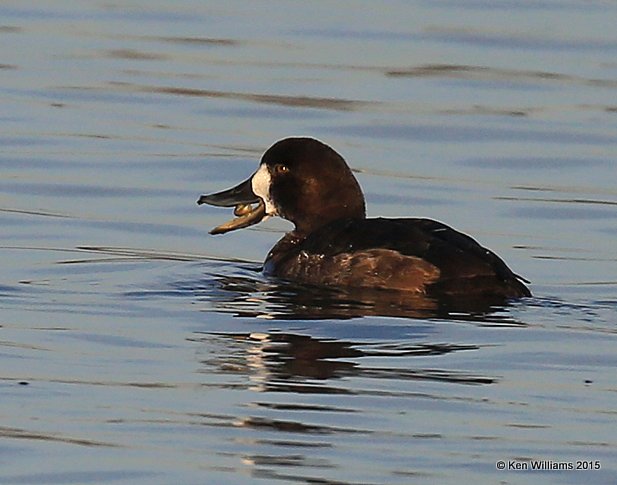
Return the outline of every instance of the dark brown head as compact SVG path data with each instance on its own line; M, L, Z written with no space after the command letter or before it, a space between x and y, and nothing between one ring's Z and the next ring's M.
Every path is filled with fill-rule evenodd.
M214 229L215 233L222 232L257 223L265 217L277 215L294 223L298 232L306 234L327 223L342 218L365 218L365 206L364 199L360 186L343 158L330 147L317 140L310 138L288 138L277 142L264 153L258 170L251 178L233 189L200 198L199 203L228 206L258 202L258 207L250 213L245 220L251 219L249 223L237 222Z

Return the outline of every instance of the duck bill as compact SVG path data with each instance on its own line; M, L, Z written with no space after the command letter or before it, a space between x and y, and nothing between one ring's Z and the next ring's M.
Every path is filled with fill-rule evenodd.
M259 197L254 194L252 187L252 177L247 180L234 187L214 194L206 195L201 195L197 202L198 205L206 204L219 207L233 207L242 204L250 204L259 202Z
M234 212L237 217L212 229L209 234L222 234L254 225L260 222L266 217L265 206L263 202L259 197L255 195L252 189L252 178L249 179L234 187L214 194L206 195L202 195L197 202L199 205L206 204L219 207L237 207ZM255 203L259 204L255 208L250 205Z

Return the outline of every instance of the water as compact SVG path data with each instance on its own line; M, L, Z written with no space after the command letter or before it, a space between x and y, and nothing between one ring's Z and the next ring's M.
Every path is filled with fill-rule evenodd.
M606 1L522 2L442 1L423 2L184 2L3 2L0 6L0 171L1 275L0 284L0 484L113 483L348 483L616 483L616 399L617 244L615 170L617 150L617 7ZM195 205L198 195L226 188L252 174L263 151L277 139L296 134L316 136L341 151L354 169L366 193L369 216L430 216L471 234L503 257L515 271L533 281L534 298L488 312L436 315L394 302L299 288L263 277L258 270L269 248L290 225L274 220L250 229L212 238L206 231L230 217L230 212ZM498 460L524 465L536 460L600 462L600 471L497 471Z

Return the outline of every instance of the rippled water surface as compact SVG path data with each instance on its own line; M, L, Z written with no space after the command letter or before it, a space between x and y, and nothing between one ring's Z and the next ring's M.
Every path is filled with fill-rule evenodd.
M128 483L159 484L274 483L404 484L415 483L617 483L617 293L617 5L599 0L492 2L476 0L392 2L163 2L5 1L0 4L0 264L0 484ZM200 194L226 188L252 174L263 151L277 139L298 134L318 137L339 150L353 167L365 191L369 215L432 217L471 234L503 257L516 272L531 280L534 297L489 311L436 312L390 297L303 288L266 278L258 271L268 250L290 225L278 220L216 238L206 231L230 217L230 212L194 204ZM584 471L499 471L495 465L502 459L508 468L542 460L601 469Z

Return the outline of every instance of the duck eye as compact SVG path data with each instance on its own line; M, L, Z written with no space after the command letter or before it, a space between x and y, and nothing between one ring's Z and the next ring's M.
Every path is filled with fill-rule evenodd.
M276 163L273 168L273 172L276 174L284 174L290 171L287 165L279 163Z

